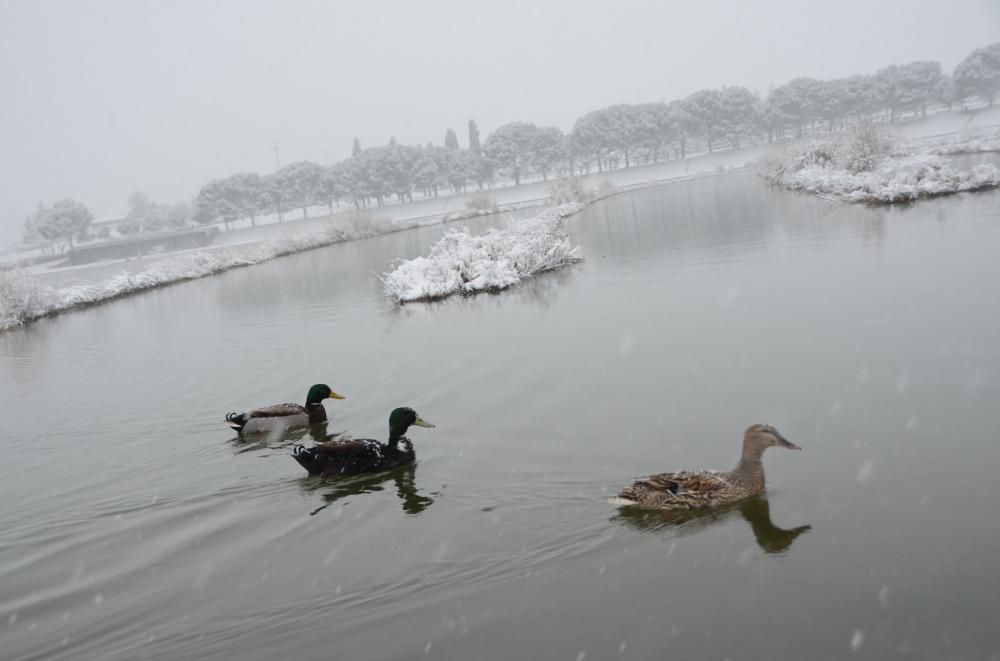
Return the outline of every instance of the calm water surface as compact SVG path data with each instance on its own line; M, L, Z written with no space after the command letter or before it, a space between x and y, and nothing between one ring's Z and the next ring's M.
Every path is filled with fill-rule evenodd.
M889 210L835 205L769 188L748 172L611 197L569 221L587 261L500 294L394 308L373 276L394 258L420 255L444 230L439 226L313 251L50 319L0 337L0 450L0 648L4 659L509 659L513 657L565 659L997 659L1000 543L1000 406L1000 194L963 196ZM408 404L439 427L411 431L420 462L408 471L336 481L307 479L283 442L240 444L220 421L226 411L300 398L314 382L326 382L349 398L327 404L335 428L384 439L390 409ZM768 496L691 521L624 515L604 499L638 475L667 469L732 466L743 428L769 421L805 450L767 453Z

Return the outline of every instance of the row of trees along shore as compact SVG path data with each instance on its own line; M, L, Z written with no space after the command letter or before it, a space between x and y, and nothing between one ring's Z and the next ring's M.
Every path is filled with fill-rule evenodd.
M919 61L889 66L873 74L826 80L799 77L762 95L740 86L701 90L676 101L615 105L582 115L567 134L557 128L518 121L503 124L482 141L474 119L468 122L467 148L461 148L455 130L447 129L443 146L400 146L393 137L387 145L364 149L355 137L351 157L327 166L308 161L295 162L268 174L242 172L204 184L192 204L158 205L138 191L129 197L129 214L116 228L119 234L184 227L192 221L203 224L249 220L254 226L261 215L277 215L279 220L296 208L307 218L310 207L327 206L331 213L342 203L360 207L385 204L389 200L412 201L414 192L436 198L442 190L458 193L492 187L501 179L520 184L525 178L588 174L685 157L689 154L783 140L836 130L846 122L865 117L890 124L905 116L924 116L929 108L948 108L975 100L992 106L1000 86L1000 42L972 51L948 76L937 61ZM26 238L87 240L90 215L80 203L65 199L49 208L43 205L26 221Z

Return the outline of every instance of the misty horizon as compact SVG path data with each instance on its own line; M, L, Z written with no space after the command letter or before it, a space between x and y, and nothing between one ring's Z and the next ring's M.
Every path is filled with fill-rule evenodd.
M276 168L272 144L279 144L281 165L304 159L329 164L347 157L356 136L364 147L386 144L392 136L401 144L442 144L446 129L454 129L465 148L467 120L475 119L484 138L503 123L523 120L568 130L586 112L613 104L677 99L703 88L742 85L760 93L801 75L820 79L872 73L893 63L936 59L948 74L971 49L995 41L1000 5L970 1L949 7L845 3L817 15L791 2L776 2L744 12L721 1L685 14L678 27L676 11L637 1L609 16L599 7L525 5L500 9L483 4L450 4L429 8L359 5L344 9L311 2L291 6L254 3L206 8L199 4L95 3L63 6L54 3L8 4L2 10L3 85L11 101L4 107L4 177L8 184L0 212L0 245L16 239L25 218L39 204L71 196L84 202L100 220L124 215L128 193L139 188L161 202L192 198L206 181L240 171L271 172Z

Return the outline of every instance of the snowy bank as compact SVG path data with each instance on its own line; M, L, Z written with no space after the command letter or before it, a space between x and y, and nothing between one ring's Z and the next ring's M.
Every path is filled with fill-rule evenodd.
M930 147L929 152L935 154L946 155L969 154L992 152L1000 152L1000 133L991 136L987 136L957 141L949 141L934 145Z
M765 159L758 164L759 173L770 182L794 190L802 190L836 201L879 203L909 202L918 198L993 188L1000 185L1000 171L992 164L977 165L970 170L955 170L947 159L938 154L961 152L948 150L950 145L937 144L923 153L915 153L904 145L891 145L878 138L870 128L861 127L850 131L830 142L813 142ZM961 143L951 143L957 148L967 148Z
M505 289L536 273L554 269L583 260L578 248L570 246L563 219L585 208L583 202L569 202L546 210L533 218L511 221L505 229L490 229L479 235L472 235L466 228L448 231L431 249L429 255L402 262L382 277L386 294L399 302L437 299L458 293L467 294Z
M289 235L259 243L230 248L199 251L157 261L138 273L123 272L101 282L76 285L57 289L43 285L25 273L16 270L0 271L0 332L13 328L43 317L50 316L72 309L94 305L117 298L181 281L199 278L239 267L252 265L282 256L406 228L378 221L354 224L349 229L331 228L322 232Z

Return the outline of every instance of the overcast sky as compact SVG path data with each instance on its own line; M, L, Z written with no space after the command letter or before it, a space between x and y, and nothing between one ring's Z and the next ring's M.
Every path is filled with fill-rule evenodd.
M442 143L446 128L453 127L465 147L467 119L476 118L483 136L507 121L522 120L569 129L580 114L615 103L676 99L701 88L738 83L762 92L797 76L833 77L870 72L892 63L923 59L939 60L948 72L973 48L1000 40L999 0L768 0L724 0L560 2L543 0L386 2L376 1L79 1L0 0L0 182L0 246L13 238L37 203L71 196L85 203L99 219L123 215L128 192L140 188L162 203L192 197L207 180L247 170L265 173L275 169L272 142L278 142L283 165L303 158L327 164L348 156L354 135L366 146L386 143L392 134L402 143Z

